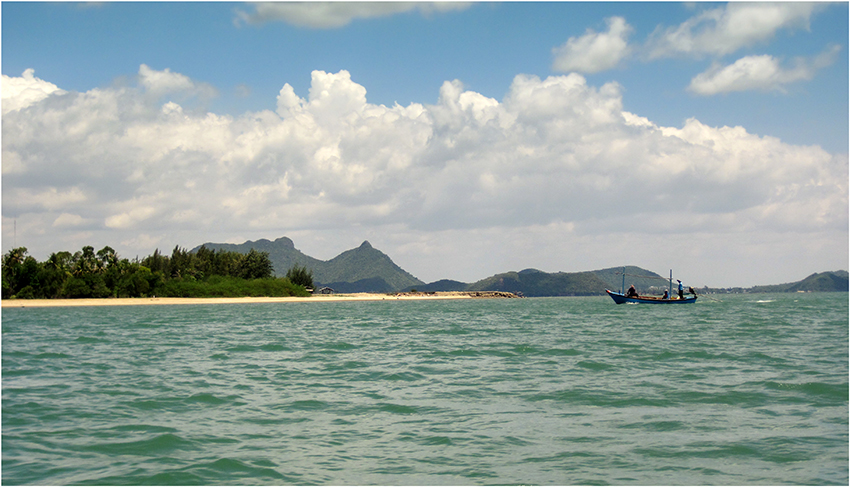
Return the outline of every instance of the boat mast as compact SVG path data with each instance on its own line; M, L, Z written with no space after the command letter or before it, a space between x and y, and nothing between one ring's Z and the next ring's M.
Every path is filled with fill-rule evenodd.
M624 289L625 281L625 273L626 267L624 266L623 268L622 277L621 294L625 294L625 287Z

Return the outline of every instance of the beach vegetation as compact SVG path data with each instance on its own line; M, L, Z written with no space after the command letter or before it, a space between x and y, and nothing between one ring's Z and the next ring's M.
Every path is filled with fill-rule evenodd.
M238 277L215 275L204 281L185 279L171 279L158 288L157 296L166 297L239 297L286 296L302 295L303 288L295 285L284 278L272 278L246 279Z
M109 245L98 251L89 245L72 254L66 251L52 253L43 263L28 255L25 247L14 248L2 257L2 298L35 299L70 298L113 298L159 296L172 297L306 296L310 295L303 284L293 283L289 278L275 278L273 265L267 253L253 250L245 254L232 251L207 249L203 247L192 253L176 245L169 257L156 249L152 255L132 260L121 258Z

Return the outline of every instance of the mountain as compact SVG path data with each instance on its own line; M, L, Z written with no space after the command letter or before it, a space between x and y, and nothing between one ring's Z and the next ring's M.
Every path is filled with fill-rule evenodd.
M289 269L297 265L305 267L313 273L314 286L317 288L325 286L330 287L339 292L392 292L412 286L418 286L424 283L399 267L384 253L372 247L368 241L364 241L359 248L349 250L328 261L324 261L311 257L296 249L292 240L286 237L281 237L272 242L266 239L255 241L247 241L241 244L211 243L203 244L206 248L216 250L226 250L247 253L252 249L262 252L268 252L276 276L284 276ZM191 251L198 251L199 246Z
M623 284L623 266L592 271L571 273L562 272L548 273L535 269L528 269L518 272L510 272L495 275L472 284L465 290L502 291L521 293L526 296L566 296L599 295L604 294L606 289L619 290ZM633 285L641 292L654 292L659 293L668 287L669 280L657 274L635 266L625 266L626 286Z
M247 241L241 244L213 243L208 242L202 245L211 250L221 250L234 251L246 254L252 249L261 252L267 252L274 267L275 276L284 276L289 269L297 265L306 267L310 269L316 268L322 265L322 261L309 256L296 249L292 240L286 237L282 237L272 241L262 239L255 241ZM195 252L202 246L198 246L190 251Z
M448 291L500 291L520 293L526 296L560 296L603 295L606 289L619 290L623 287L623 266L584 272L567 272L548 273L535 269L497 274L470 284L451 280L442 280L426 284L396 265L388 256L365 241L357 248L346 251L327 262L311 257L296 249L292 240L284 236L272 241L264 239L237 244L203 243L209 249L219 249L247 253L252 249L268 253L276 275L283 276L293 266L304 266L313 273L314 286L318 288L326 286L343 293L408 291L414 289L425 292ZM799 282L749 288L710 289L704 286L701 292L747 292L848 291L848 271L815 273ZM659 294L669 286L669 278L635 266L625 266L625 288L633 284L640 293Z
M498 274L469 285L465 291L503 291L521 293L526 296L572 296L604 294L605 289L618 290L623 286L623 266L593 271L574 273L547 273L534 269ZM848 292L848 271L838 271L813 274L801 281L769 286L758 286L748 289L736 288L735 292L763 293L768 292ZM625 266L625 288L633 284L641 294L660 294L669 287L669 279L647 270L633 266ZM721 290L702 288L702 292L727 292L730 290ZM674 293L677 285L674 279Z
M364 241L359 248L346 251L319 267L320 271L314 271L314 280L341 292L392 292L411 286L418 286L424 283L399 267L384 253L372 247L368 241ZM343 282L357 287L344 286Z
M495 275L472 284L465 290L472 291L502 291L522 294L529 297L542 296L573 296L602 294L609 285L593 272L563 273L548 273L533 269L527 269L519 272L510 272Z
M850 287L848 284L848 272L843 270L818 273L813 274L800 281L776 285L756 286L750 289L749 292L847 292Z

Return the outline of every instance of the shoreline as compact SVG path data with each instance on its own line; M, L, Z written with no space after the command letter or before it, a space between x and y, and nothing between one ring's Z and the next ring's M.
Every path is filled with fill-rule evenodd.
M141 298L101 298L79 299L6 299L0 300L0 308L52 307L109 306L169 305L206 304L284 303L311 302L377 301L384 300L431 300L464 299L499 298L516 297L507 293L475 292L437 292L435 293L394 293L390 294L370 293L332 294L324 295L320 294L307 297L229 297L207 298L183 298L163 297Z

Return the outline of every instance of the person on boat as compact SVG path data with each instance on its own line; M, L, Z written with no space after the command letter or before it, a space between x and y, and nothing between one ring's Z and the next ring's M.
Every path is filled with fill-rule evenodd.
M626 294L626 297L638 297L638 294L634 286L635 285L631 285Z
M681 281L682 280L677 280L678 284L678 294L680 299L684 299L684 287Z
M669 295L667 290L664 290L663 295L661 299L666 300L670 299L669 298Z
M688 289L690 294L693 294L695 297L697 294L693 287L689 287Z

